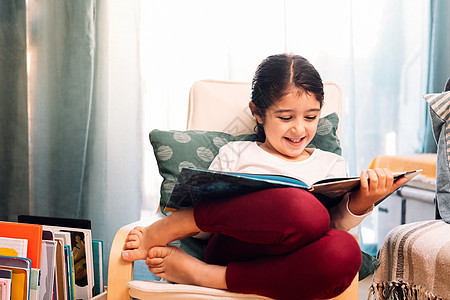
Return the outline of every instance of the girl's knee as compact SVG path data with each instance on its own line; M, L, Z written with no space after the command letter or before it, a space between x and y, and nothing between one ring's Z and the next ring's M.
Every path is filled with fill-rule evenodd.
M296 188L283 188L281 189L277 189L267 190L272 201L276 203L276 207L273 207L273 218L277 217L285 224L294 228L300 228L305 229L309 228L314 231L318 230L324 233L329 229L330 223L329 213L316 197L309 192Z
M362 259L361 251L355 238L348 233L340 230L331 229L327 234L326 243L321 247L322 251L317 251L318 254L323 262L322 267L315 270L320 270L320 278L327 282L327 286L324 286L321 291L317 296L317 298L332 298L340 294L348 288L351 284L359 270L361 265Z
M332 246L328 254L329 260L333 262L334 268L342 273L337 276L348 278L351 281L359 270L362 262L362 256L360 248L358 243L354 236L344 231L332 229L329 233L331 236L330 242Z
M330 222L329 213L321 203L310 193L301 189L291 188L283 188L279 189L273 189L264 191L264 196L261 205L264 206L268 204L266 209L269 209L268 216L275 225L279 227L277 230L283 233L283 239L280 243L285 244L293 250L304 244L315 240L323 236L329 230Z

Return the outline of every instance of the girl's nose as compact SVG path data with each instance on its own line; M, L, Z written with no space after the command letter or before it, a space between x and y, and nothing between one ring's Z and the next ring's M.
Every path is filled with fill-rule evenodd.
M296 134L303 134L304 128L302 124L300 123L295 124L291 129L291 133L292 132Z

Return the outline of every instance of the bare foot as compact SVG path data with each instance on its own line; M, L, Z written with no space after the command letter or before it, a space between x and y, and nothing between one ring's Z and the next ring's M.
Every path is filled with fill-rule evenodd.
M127 261L145 260L150 249L155 246L164 246L175 240L194 235L201 230L196 225L193 215L193 209L181 209L183 210L178 210L170 215L146 227L141 227L139 226L130 231L124 245L124 250L122 253L122 258Z
M122 253L122 258L127 261L144 260L148 254L148 250L152 247L156 245L161 245L156 240L156 236L150 231L155 231L157 234L157 230L152 230L151 226L156 224L152 224L152 225L145 227L138 226L131 230L128 235L124 245L124 250Z
M223 289L227 289L225 278L226 267L222 266L212 265L207 264L191 256L182 250L176 247L168 246L170 247L154 247L149 251L149 255L145 262L149 266L149 270L157 276L170 281L183 284L191 284L208 287Z

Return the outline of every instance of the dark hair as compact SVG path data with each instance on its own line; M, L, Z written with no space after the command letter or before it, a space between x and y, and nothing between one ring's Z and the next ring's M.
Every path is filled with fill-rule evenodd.
M305 92L314 95L322 108L323 105L324 95L322 79L317 71L314 67L308 60L301 56L292 54L280 54L270 56L263 60L258 67L252 81L252 89L251 100L258 110L254 112L264 120L267 109L286 95L294 91L301 93ZM263 126L257 122L256 130L259 141L265 141L265 136Z

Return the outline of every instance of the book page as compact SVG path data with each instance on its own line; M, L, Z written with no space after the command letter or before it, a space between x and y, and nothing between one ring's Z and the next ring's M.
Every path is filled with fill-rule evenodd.
M343 178L331 178L319 181L313 185L312 193L316 195L322 195L329 198L339 198L343 197L347 193L353 191L359 188L360 184L360 177L352 177L347 179ZM399 172L393 174L394 176L394 181L402 177L408 178L408 181L418 175L422 170L415 170L411 171Z

